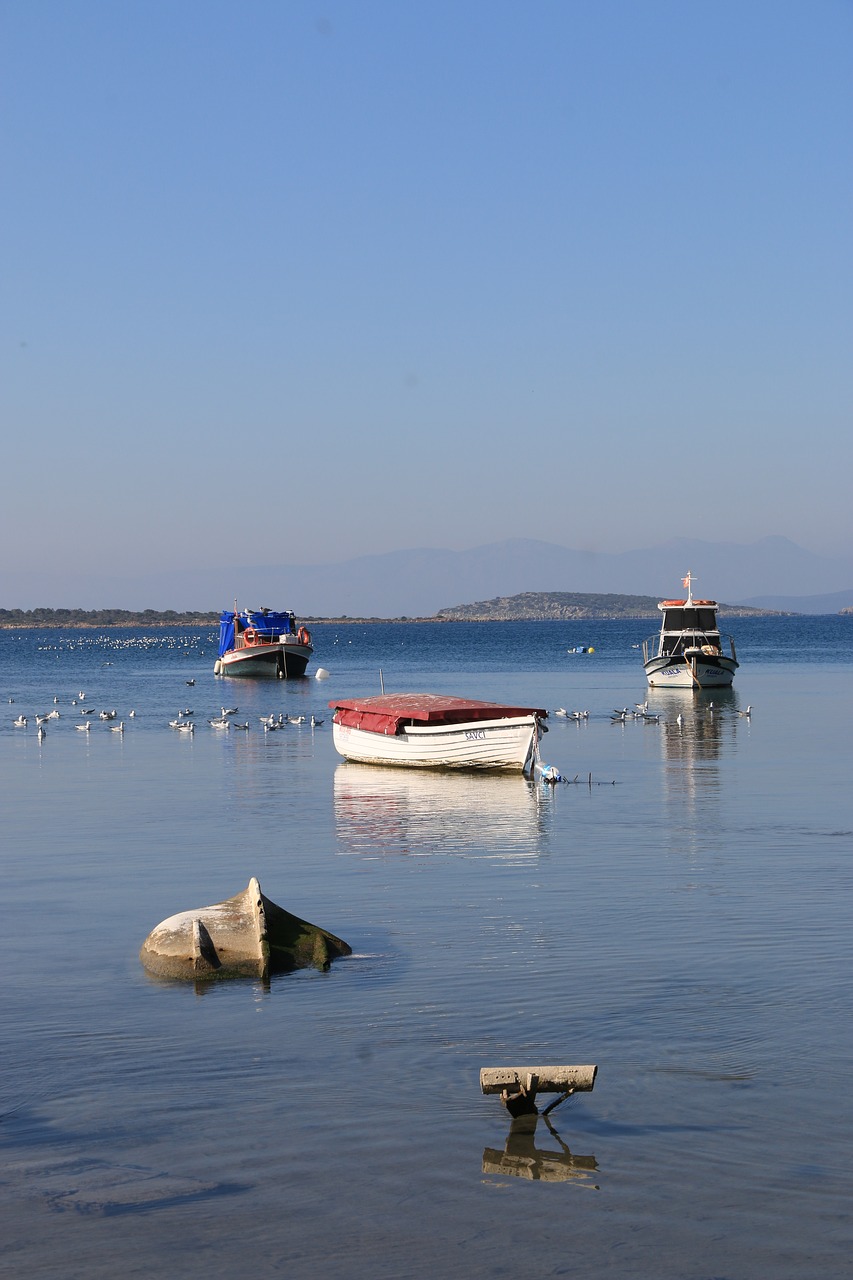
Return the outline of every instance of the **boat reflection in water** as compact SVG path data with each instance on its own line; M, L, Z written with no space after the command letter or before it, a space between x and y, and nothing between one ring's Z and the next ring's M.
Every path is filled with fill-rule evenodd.
M650 709L664 717L662 740L665 758L668 762L695 765L717 761L726 746L733 743L742 721L737 713L740 703L737 693L731 688L713 690L709 693L677 689L667 690L665 694L650 700Z
M539 785L518 774L479 774L420 771L348 762L338 765L334 777L334 812L340 852L365 856L442 854L509 859L530 859L541 853L544 817L549 808L549 797Z
M512 1122L503 1151L486 1147L483 1152L482 1173L519 1177L534 1181L553 1182L571 1181L598 1190L598 1185L592 1180L598 1168L595 1156L576 1156L568 1148L545 1116L524 1116ZM538 1149L535 1144L536 1126L539 1119L543 1120L560 1150Z
M739 696L731 689L717 689L708 694L675 689L667 690L650 701L650 710L662 715L658 748L663 765L660 774L661 800L669 815L665 828L667 838L679 852L697 853L704 846L721 820L719 807L724 791L724 777L728 768L737 757L739 739L749 731L749 720L741 713Z

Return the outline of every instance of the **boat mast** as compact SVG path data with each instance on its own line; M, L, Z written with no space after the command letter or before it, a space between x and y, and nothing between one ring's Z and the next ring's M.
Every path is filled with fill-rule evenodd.
M687 590L687 595L686 606L693 606L692 591L693 574L688 570L687 575L683 578L682 583L683 587Z

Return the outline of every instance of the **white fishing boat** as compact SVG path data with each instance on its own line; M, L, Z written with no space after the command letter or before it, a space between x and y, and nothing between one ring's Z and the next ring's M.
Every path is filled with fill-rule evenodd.
M214 668L216 675L245 676L267 675L289 678L303 676L313 650L310 633L304 626L297 626L293 612L278 612L265 608L254 610L238 610L235 603L234 609L222 613L220 620L219 652Z
M660 631L643 641L643 661L649 687L659 687L705 689L731 686L738 664L733 636L720 634L717 622L717 602L709 599L694 599L692 594L693 576L689 571L682 582L687 591L686 599L663 600L657 605L663 616Z
M543 709L514 706L427 693L403 693L333 701L333 739L336 750L346 759L366 763L421 768L526 771L534 766L547 712Z

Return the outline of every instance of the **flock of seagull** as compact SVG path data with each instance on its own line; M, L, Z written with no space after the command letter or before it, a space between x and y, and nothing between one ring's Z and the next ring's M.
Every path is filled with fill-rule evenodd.
M631 720L637 720L652 724L660 723L664 718L662 713L650 711L648 701L641 703L635 703L633 709L626 707L614 709L610 716L611 722L623 724ZM570 711L560 706L554 711L554 715L578 722L588 720L590 715L589 710L581 710ZM741 717L749 719L752 713L752 706L748 705L745 709L736 709L736 714ZM675 722L680 728L684 723L684 717L680 711L675 718ZM707 710L710 715L714 715L716 708L711 700L707 706Z
M314 715L291 715L280 712L258 717L264 733L280 730L290 725L310 724L312 729L322 726L324 720ZM656 724L663 719L662 713L650 711L647 702L635 703L633 709L626 707L614 709L610 716L611 722L622 724L632 720ZM241 722L234 719L240 708L222 706L218 717L208 719L207 724L215 730L249 730L249 721ZM195 731L192 708L187 707L179 711L174 719L169 721L169 727L178 732L192 735ZM125 724L123 719L119 720L116 708L98 712L98 720L106 722L110 731L120 735L124 733ZM558 706L553 715L579 723L587 721L590 717L590 710L569 710ZM60 711L55 707L50 713L34 715L40 742L45 736L47 722L60 719ZM91 729L96 709L80 706L78 714L84 718L74 728L87 734ZM14 728L26 728L30 718L20 713L13 721ZM745 709L736 709L736 715L749 719L752 713L752 706L748 705ZM84 691L70 703L76 707L87 699ZM680 711L674 719L679 728L685 723ZM715 706L712 700L706 707L710 715L715 714ZM137 712L130 709L127 717L134 718ZM189 687L195 684L194 678L185 682ZM55 705L60 698L54 697Z
M292 716L279 712L277 716L273 712L268 716L258 717L265 733L284 728L288 725L299 725L310 723L311 728L319 727L324 723L324 719L316 717L312 712L310 718L304 715ZM222 707L220 717L207 719L211 728L218 730L228 730L232 729L248 731L250 726L248 720L242 723L231 718L238 713L239 708L230 708ZM180 732L193 733L196 725L190 718L194 713L190 707L178 712L177 717L169 722L169 727Z
M61 713L55 705L53 711L43 714L36 714L34 718L37 728L37 736L41 742L46 735L46 724L51 721L55 721L61 718ZM92 721L89 717L94 717L96 709L81 707L79 714L86 718L74 726L77 731L87 732L91 731ZM98 718L102 721L112 721L117 719L118 714L116 710L101 710ZM26 728L29 722L29 717L21 713L13 721L13 726L17 728ZM121 720L118 724L108 726L112 732L123 734L125 721ZM79 702L85 701L85 693L81 691L78 698L72 699L72 706L77 706ZM59 703L59 697L53 697L54 704ZM132 718L136 713L131 710L129 714ZM14 704L14 699L10 697L9 702Z
M259 717L265 733L282 729L289 725L309 724L312 729L322 725L325 720L314 715L290 715L281 712ZM208 723L213 729L222 730L234 729L248 731L250 726L248 720L242 723L233 719L239 709L235 707L228 708L223 706L219 717L208 719ZM84 734L90 732L96 716L95 708L79 705L86 700L85 691L80 691L78 698L72 699L71 706L79 708L78 714L84 718L73 727ZM191 734L195 731L195 723L191 718L195 713L188 707L179 711L175 719L169 721L169 727L179 732ZM119 720L116 708L97 712L97 719L103 722L119 721L105 725L114 733L122 735L126 726L123 718ZM56 705L52 711L34 716L39 742L45 738L47 722L61 719L61 714ZM12 722L15 728L26 728L31 718L21 712ZM135 718L135 710L130 710L127 718ZM185 683L190 686L195 685L195 679L190 679ZM54 704L59 703L59 697L54 697ZM9 703L14 703L14 698L9 698Z

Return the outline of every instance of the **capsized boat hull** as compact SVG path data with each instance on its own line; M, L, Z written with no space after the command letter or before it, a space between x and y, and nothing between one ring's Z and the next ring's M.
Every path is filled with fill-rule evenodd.
M284 972L303 967L327 968L334 958L351 954L351 948L342 939L286 911L263 894L257 879L253 877L244 891L222 902L181 912L161 922L146 938L140 951L140 959L148 971L161 978L199 980L249 976L267 978L271 972Z

